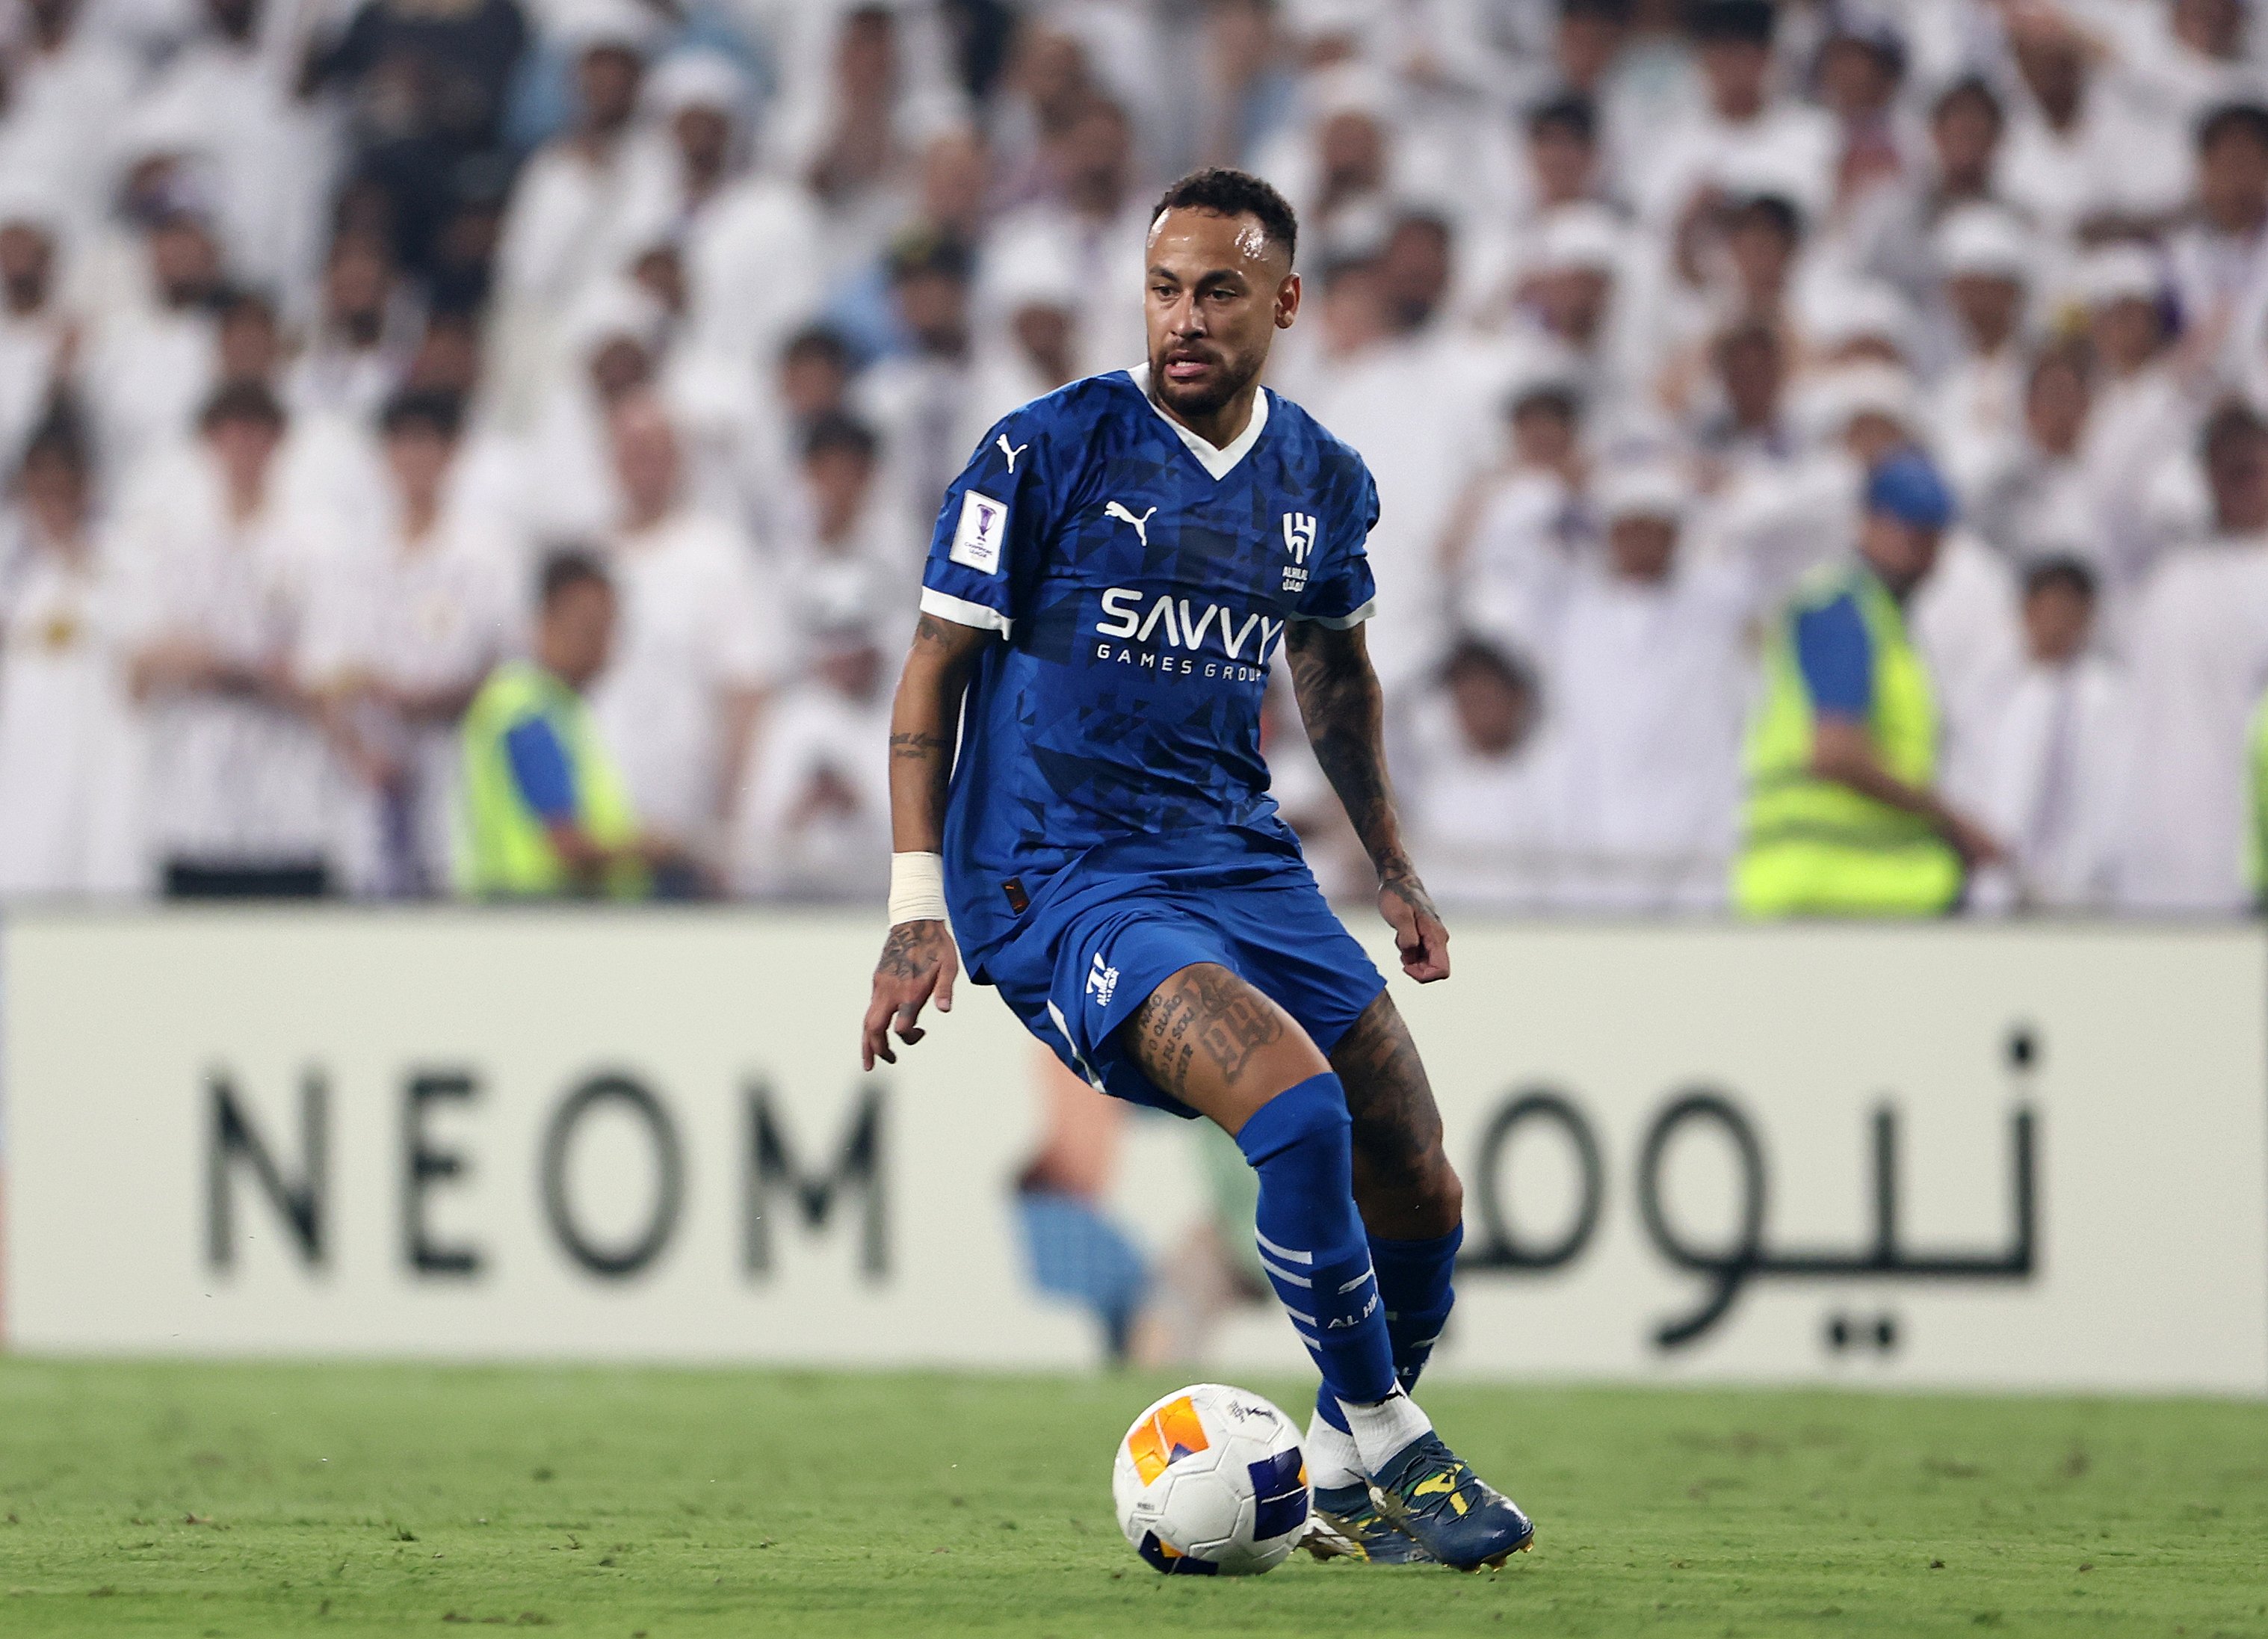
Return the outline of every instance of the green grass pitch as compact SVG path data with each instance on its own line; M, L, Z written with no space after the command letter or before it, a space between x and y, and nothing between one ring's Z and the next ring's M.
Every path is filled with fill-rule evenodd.
M1163 1579L1134 1558L1115 1530L1107 1481L1113 1440L1166 1382L1144 1378L292 1365L107 1364L0 1360L0 1635L438 1635L486 1625L647 1639L693 1635L2268 1635L2268 1405L1435 1386L1426 1399L1452 1440L1536 1515L1538 1548L1493 1576L1295 1562L1256 1580ZM1296 1384L1255 1384L1294 1405Z

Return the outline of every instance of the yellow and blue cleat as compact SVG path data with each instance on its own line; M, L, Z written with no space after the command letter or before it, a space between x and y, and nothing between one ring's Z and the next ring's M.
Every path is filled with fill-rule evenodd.
M1516 1505L1482 1480L1430 1430L1392 1458L1373 1480L1372 1491L1378 1516L1438 1561L1465 1571L1498 1568L1513 1554L1531 1547L1535 1527Z
M1309 1528L1300 1545L1319 1560L1344 1558L1368 1564L1433 1563L1435 1558L1412 1538L1395 1528L1381 1515L1366 1484L1337 1488L1318 1488L1314 1491Z

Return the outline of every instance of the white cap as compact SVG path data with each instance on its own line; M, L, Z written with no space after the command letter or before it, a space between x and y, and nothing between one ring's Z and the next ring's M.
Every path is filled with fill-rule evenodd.
M631 0L571 0L556 15L551 33L556 43L575 57L600 48L615 48L644 57L654 44L661 29L653 11Z
M1682 522L1692 492L1692 484L1677 468L1663 461L1644 461L1610 465L1600 476L1594 498L1601 519L1609 523L1623 519L1638 517L1656 518L1674 523Z
M1947 277L1975 275L2029 283L2034 262L2031 238L2023 225L2005 210L1984 205L1970 205L1954 211L1939 226L1933 244L1941 273Z
M1914 382L1908 372L1880 362L1863 362L1839 366L1814 375L1802 388L1795 418L1820 439L1838 439L1858 417L1873 414L1892 421L1911 432L1918 427L1919 402Z
M745 109L748 101L749 82L740 64L719 50L704 48L671 54L653 67L644 85L644 97L649 109L666 119L692 107L708 108L737 118Z
M2079 296L2088 306L2099 306L2130 299L2155 303L2163 290L2161 267L2154 255L2140 245L2126 243L2106 246L2082 257L2074 280Z
M669 317L648 290L625 276L600 282L572 305L563 323L563 339L570 356L587 362L607 344L617 339L630 339L652 353L659 351Z
M995 253L988 260L992 297L1003 314L1035 306L1074 311L1079 305L1079 285L1077 262L1071 247L1062 233L1044 230L1003 234L997 242Z
M27 175L18 174L0 178L0 227L20 226L33 229L53 241L59 241L63 235L66 214L52 189L41 186Z
M1604 207L1587 203L1563 206L1549 213L1539 225L1528 266L1531 272L1594 270L1615 276L1622 267L1625 241L1621 223Z
M1831 299L1823 301L1808 326L1813 341L1822 348L1837 348L1861 339L1881 339L1904 351L1908 351L1913 321L1912 311L1904 298L1894 288L1878 280L1858 280L1837 284Z

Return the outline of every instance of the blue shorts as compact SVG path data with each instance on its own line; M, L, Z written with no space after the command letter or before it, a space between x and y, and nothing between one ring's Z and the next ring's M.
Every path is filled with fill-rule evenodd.
M1280 1005L1327 1055L1385 987L1383 976L1329 908L1311 875L1303 867L1218 886L1163 885L1152 877L1127 877L1117 892L1108 876L1070 883L1033 909L1031 923L985 959L985 975L1026 1025L1073 1070L1111 1096L1190 1117L1197 1113L1148 1080L1120 1044L1117 1033L1166 978L1193 963L1213 963L1229 969Z

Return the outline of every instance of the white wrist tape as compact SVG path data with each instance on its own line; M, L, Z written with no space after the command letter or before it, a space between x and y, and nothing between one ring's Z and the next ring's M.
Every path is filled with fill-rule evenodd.
M935 853L917 852L893 853L888 911L890 925L894 927L910 921L924 919L946 919L942 856Z

